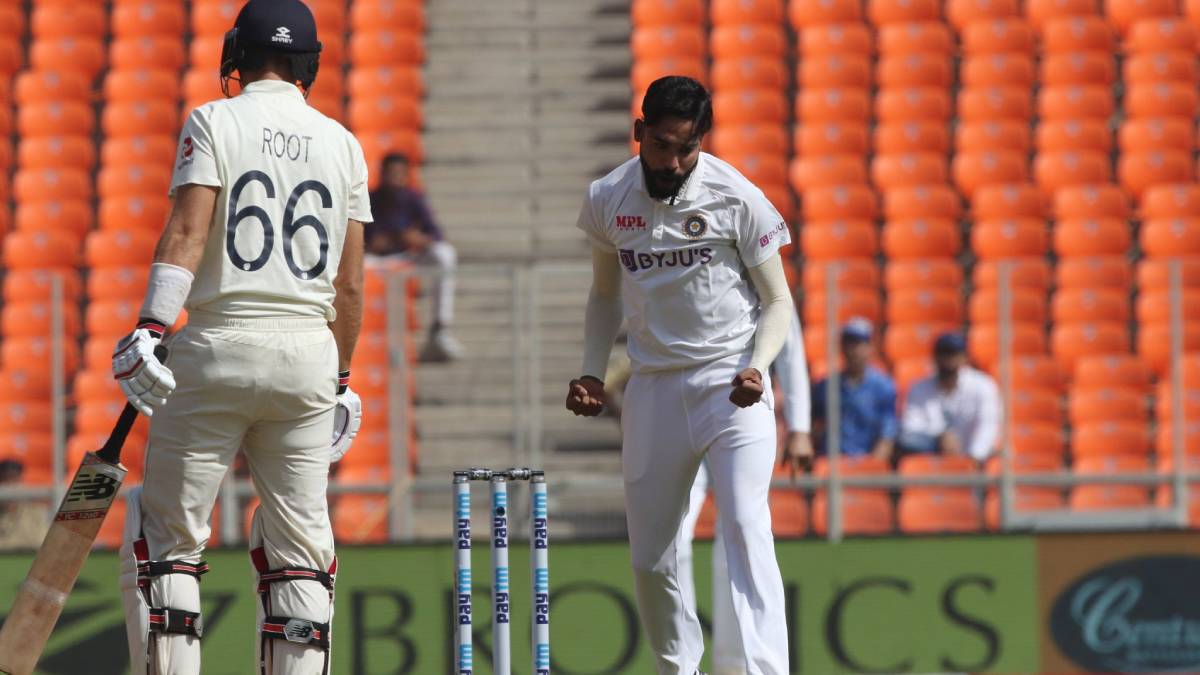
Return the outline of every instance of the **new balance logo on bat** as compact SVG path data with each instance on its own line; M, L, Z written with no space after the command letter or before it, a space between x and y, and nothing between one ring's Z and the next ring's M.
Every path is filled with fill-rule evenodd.
M69 503L84 501L106 501L112 499L120 485L119 481L104 474L97 473L93 474L81 474L77 476L68 493L66 500Z

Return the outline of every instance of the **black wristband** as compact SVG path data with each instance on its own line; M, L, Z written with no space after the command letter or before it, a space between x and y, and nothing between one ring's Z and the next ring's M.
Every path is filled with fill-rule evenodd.
M350 370L345 370L340 372L339 370L338 377L337 395L341 395L345 393L349 386L350 374Z
M141 317L138 321L136 329L144 329L151 333L153 337L161 339L165 333L166 327L164 323L155 319L146 317Z

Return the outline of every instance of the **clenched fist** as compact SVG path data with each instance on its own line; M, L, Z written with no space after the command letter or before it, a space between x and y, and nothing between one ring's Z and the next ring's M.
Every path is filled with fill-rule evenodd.
M733 390L729 397L730 401L739 407L745 408L757 403L762 397L764 392L763 375L755 368L747 368L736 375L732 382Z
M603 411L605 403L604 383L595 377L585 376L578 379L571 380L569 384L569 390L566 400L566 408L578 416L597 416Z

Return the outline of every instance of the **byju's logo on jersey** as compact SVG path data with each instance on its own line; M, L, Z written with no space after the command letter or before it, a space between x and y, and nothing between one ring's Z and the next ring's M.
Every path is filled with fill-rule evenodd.
M688 249L658 253L642 253L628 249L619 249L619 257L624 267L632 273L656 268L689 267L696 265L706 265L713 260L713 250L708 247L696 249Z
M272 42L287 44L292 44L293 40L290 34L290 29L284 26L281 26L276 28L276 34L271 38Z
M615 228L618 230L635 230L633 229L644 230L646 227L646 223L642 216L638 215L618 215L615 219Z
M773 229L759 238L760 248L766 248L773 241L782 235L786 230L786 223L782 221Z
M683 233L688 237L692 239L697 239L704 235L708 227L706 219L701 215L697 214L689 217L683 222Z

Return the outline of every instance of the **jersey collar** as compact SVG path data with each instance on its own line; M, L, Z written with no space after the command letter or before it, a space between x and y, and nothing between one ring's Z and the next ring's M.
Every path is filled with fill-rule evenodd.
M253 94L280 94L294 96L303 99L303 95L298 87L291 83L281 80L258 80L248 84L243 87L242 93Z
M668 198L660 201L664 203L675 204L682 201L687 202L695 201L699 197L706 161L707 153L701 152L698 157L696 165L674 198ZM649 197L649 193L645 181L644 169L638 160L636 167L636 183L635 187Z

